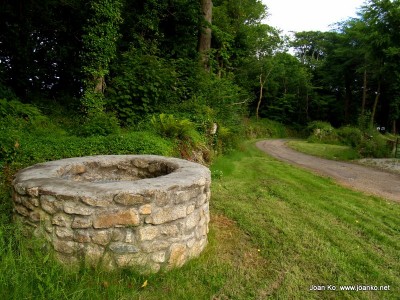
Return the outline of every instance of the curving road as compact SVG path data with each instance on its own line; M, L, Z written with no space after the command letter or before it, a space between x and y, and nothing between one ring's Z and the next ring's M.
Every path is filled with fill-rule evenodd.
M256 143L256 146L263 151L278 159L313 171L321 175L331 177L341 184L354 189L370 194L376 195L388 199L400 202L400 175L378 170L371 168L351 163L329 160L301 153L291 149L285 145L288 140L264 140Z

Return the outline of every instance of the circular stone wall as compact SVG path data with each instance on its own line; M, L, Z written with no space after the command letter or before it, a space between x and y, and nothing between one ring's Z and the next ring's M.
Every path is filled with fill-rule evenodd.
M210 190L210 172L205 166L175 158L147 155L117 155L115 156L98 156L64 159L35 165L18 172L13 182L14 217L20 220L37 235L43 235L52 245L59 260L67 264L75 264L82 260L91 265L99 265L108 269L132 267L141 272L155 272L183 265L188 259L198 256L207 244Z

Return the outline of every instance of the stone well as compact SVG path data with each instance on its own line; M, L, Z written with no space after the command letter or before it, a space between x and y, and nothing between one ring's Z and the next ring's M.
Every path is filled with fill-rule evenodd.
M18 172L13 182L14 218L20 221L36 235L44 236L52 245L59 260L69 265L74 265L83 260L90 265L102 266L108 269L131 267L141 272L155 272L181 266L189 259L198 256L207 244L210 190L210 171L202 165L179 159L148 155L113 155L71 158L34 165Z

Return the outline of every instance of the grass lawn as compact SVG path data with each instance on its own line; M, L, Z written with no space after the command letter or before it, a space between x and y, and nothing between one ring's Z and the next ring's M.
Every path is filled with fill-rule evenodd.
M216 160L212 167L213 175L209 244L201 256L181 268L165 274L138 275L128 270L112 273L105 273L100 270L82 269L78 271L64 270L44 253L43 249L29 250L22 244L13 226L7 226L3 218L0 228L0 299L219 299L398 299L400 292L400 204L345 189L326 179L276 160L262 153L251 143L246 143L241 150ZM341 285L390 286L390 291L339 291ZM331 288L336 287L336 291L309 291L311 285Z
M297 151L312 155L334 160L351 160L360 158L360 157L356 150L348 146L327 144L311 143L304 141L294 140L296 141L289 141L288 146Z

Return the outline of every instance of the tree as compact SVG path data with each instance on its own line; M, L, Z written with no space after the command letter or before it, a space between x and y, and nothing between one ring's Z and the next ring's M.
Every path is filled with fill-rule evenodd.
M212 32L211 28L212 20L212 0L200 0L202 12L204 17L203 25L200 32L199 37L199 41L198 50L200 54L201 60L202 65L204 66L205 70L210 71L209 58L209 53L211 46L211 42Z
M83 72L86 77L83 97L82 102L88 113L93 113L102 112L104 104L103 97L106 86L105 81L105 77L109 72L110 61L116 57L116 52L119 26L122 20L121 17L122 2L119 0L91 0L90 5L91 15L84 29L83 42L83 51L82 55L83 65Z

